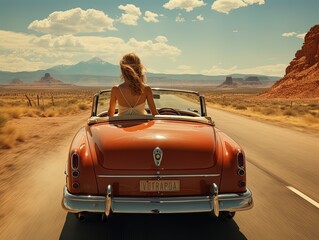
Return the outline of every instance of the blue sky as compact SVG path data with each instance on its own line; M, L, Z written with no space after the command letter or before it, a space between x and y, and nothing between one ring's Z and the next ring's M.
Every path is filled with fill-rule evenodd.
M128 1L112 0L0 0L0 71L31 71L63 64L71 64L97 57L117 65L122 55L128 52L135 52L140 56L148 71L166 73L194 73L214 75L238 73L261 74L282 76L287 66L303 43L305 33L313 26L319 23L319 0L313 0L146 0Z

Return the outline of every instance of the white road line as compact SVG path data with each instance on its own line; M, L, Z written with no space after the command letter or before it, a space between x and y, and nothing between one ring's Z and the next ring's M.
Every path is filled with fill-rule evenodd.
M286 186L287 188L301 197L316 207L319 208L319 203L315 201L309 197L298 190L291 186Z

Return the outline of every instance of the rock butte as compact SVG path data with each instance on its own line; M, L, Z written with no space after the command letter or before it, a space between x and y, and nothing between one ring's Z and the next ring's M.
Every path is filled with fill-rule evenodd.
M319 25L314 25L309 31L306 35L302 48L295 53L295 58L291 61L289 65L286 69L286 73L284 77L278 81L267 91L261 94L260 97L271 98L319 98Z

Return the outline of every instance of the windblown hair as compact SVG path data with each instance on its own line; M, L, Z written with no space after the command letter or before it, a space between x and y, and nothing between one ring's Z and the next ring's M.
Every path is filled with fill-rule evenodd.
M122 75L121 77L126 81L128 82L133 94L135 95L139 95L143 93L144 91L145 76L144 73L144 67L141 62L139 58L136 54L132 53L131 53L124 55L120 62L120 66Z

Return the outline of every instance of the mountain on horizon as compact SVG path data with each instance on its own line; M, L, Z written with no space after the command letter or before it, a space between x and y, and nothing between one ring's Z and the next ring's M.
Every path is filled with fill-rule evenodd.
M29 84L39 79L47 73L51 74L65 83L86 86L111 86L120 82L120 69L118 65L114 65L98 57L95 57L87 61L82 61L73 65L58 65L48 69L31 72L0 72L0 84L9 84L12 79L17 78L21 79L25 84ZM231 76L234 78L241 78L245 79L252 76L256 76L266 85L272 84L281 77L250 74L242 74L220 75L214 76L198 74L176 74L154 73L147 72L147 82L154 86L184 84L203 84L216 86L225 81L226 77Z
M86 75L109 76L120 76L120 71L118 66L112 64L105 61L98 57L95 57L87 61L82 61L74 65L61 65L55 66L46 70L47 71L55 71L60 73L61 74L66 74L71 75L75 74Z

